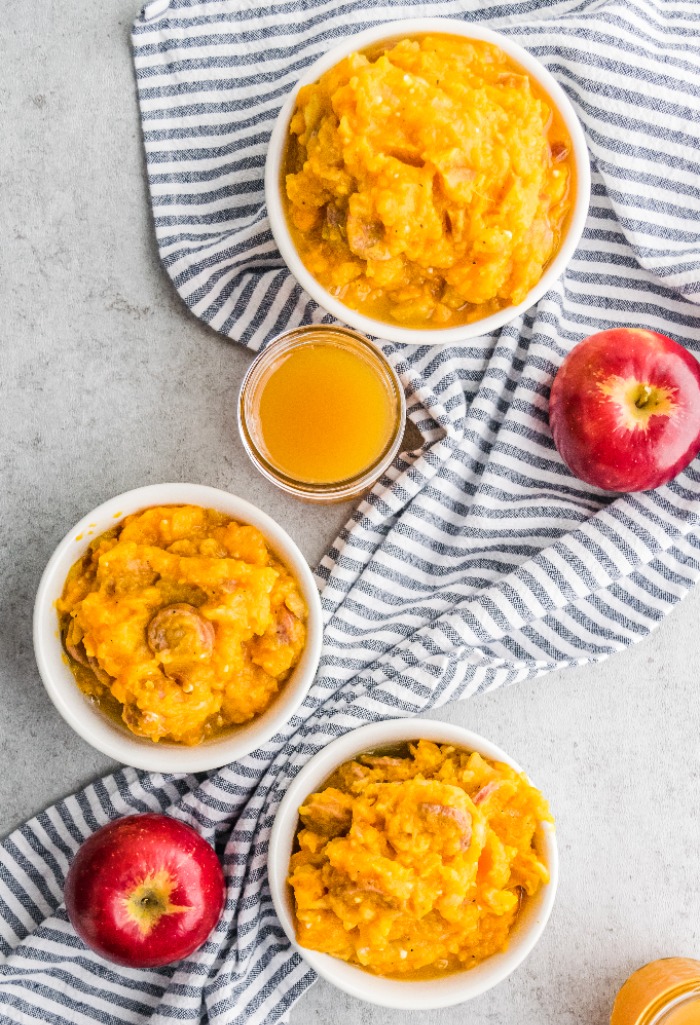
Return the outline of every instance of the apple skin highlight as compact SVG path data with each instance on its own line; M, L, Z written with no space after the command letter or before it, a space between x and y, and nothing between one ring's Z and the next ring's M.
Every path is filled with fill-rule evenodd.
M687 466L700 450L700 364L690 352L668 337L652 331L632 328L618 328L597 333L583 340L566 356L552 384L549 407L549 420L555 445L571 472L581 480L607 491L626 493L653 489L669 482Z
M68 916L77 933L87 946L108 960L131 967L159 967L186 958L203 944L218 922L225 902L226 887L221 865L213 849L191 826L164 815L147 813L117 819L98 830L79 849L70 867L65 884L64 895Z

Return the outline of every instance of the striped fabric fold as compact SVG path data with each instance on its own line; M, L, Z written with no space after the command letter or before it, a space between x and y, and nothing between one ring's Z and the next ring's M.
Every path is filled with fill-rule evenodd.
M290 780L306 760L334 737L369 720L413 713L562 667L600 660L645 637L700 578L700 475L697 462L661 490L614 499L572 478L554 448L547 422L548 388L564 356L582 336L611 326L636 325L662 331L700 354L700 95L698 67L700 8L695 0L400 0L173 0L162 14L148 4L133 27L133 50L155 228L162 262L190 311L239 343L256 350L285 327L327 319L289 276L272 241L264 206L262 180L267 140L282 99L304 68L339 38L369 25L410 15L441 15L485 22L517 39L553 72L579 111L593 159L593 186L587 229L565 275L532 310L498 332L452 348L382 346L406 385L409 416L423 437L420 449L404 453L355 513L316 571L325 615L325 644L318 676L299 714L261 750L206 777L167 777L124 769L35 817L0 847L0 1019L78 1025L183 1021L227 1025L266 1025L287 1020L289 1009L314 976L290 947L273 912L266 876L267 843L276 808ZM164 811L196 826L218 848L228 877L228 902L218 929L193 958L165 969L140 971L111 966L83 947L68 922L61 894L67 866L82 840L115 816L147 810Z

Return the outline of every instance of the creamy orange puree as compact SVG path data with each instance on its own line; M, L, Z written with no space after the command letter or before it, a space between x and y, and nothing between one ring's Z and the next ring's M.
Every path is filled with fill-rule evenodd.
M572 172L571 141L552 103L527 74L494 45L445 35L402 40L370 54L354 53L300 92L291 122L284 188L291 231L303 262L316 279L344 304L376 318L415 327L448 327L474 320L524 299L559 246L563 224L567 216Z
M239 524L220 512L193 506L153 507L131 516L92 542L82 559L71 568L57 608L66 651L81 689L109 709L116 705L129 730L145 738L195 744L230 725L243 723L265 711L298 660L306 640L306 609L295 580L270 551L262 534L252 526Z
M289 881L294 893L298 941L304 946L358 964L378 974L423 977L466 968L505 948L524 895L533 895L550 877L533 844L538 821L552 821L545 799L526 779L505 764L489 762L479 755L420 740L403 755L364 755L339 767L322 791L311 795L300 808L299 850L291 858Z

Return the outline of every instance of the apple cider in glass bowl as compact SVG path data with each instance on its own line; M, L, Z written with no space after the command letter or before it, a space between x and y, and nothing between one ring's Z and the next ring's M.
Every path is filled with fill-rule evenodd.
M354 498L367 490L393 462L402 441L405 417L405 398L399 379L379 348L361 335L341 326L298 327L274 339L253 362L244 380L239 398L239 429L246 453L261 473L287 493L315 502L332 502Z
M621 988L616 998L611 1015L610 1025L696 1025L700 1020L700 961L682 957L666 957L645 965L631 975Z

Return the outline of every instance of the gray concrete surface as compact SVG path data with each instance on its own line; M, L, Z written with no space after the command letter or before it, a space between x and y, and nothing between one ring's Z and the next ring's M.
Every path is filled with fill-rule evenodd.
M0 107L4 134L0 154L2 400L0 404L0 538L2 622L0 649L0 835L56 799L113 767L64 725L43 691L31 650L31 606L41 571L56 542L83 513L113 494L154 480L191 480L228 488L264 507L296 537L311 563L318 559L348 515L349 508L313 509L284 498L248 466L236 434L234 414L236 390L251 357L190 318L159 267L150 225L127 33L137 1L4 0L0 26ZM468 1005L442 1012L405 1014L361 1004L320 983L300 1000L291 1017L295 1025L402 1025L406 1020L437 1025L605 1025L615 989L633 967L660 955L700 955L697 853L700 840L700 769L697 654L700 594L695 593L644 643L600 666L571 671L443 710L438 715L482 732L518 757L550 798L557 820L562 859L560 891L552 922L534 955L508 982Z

